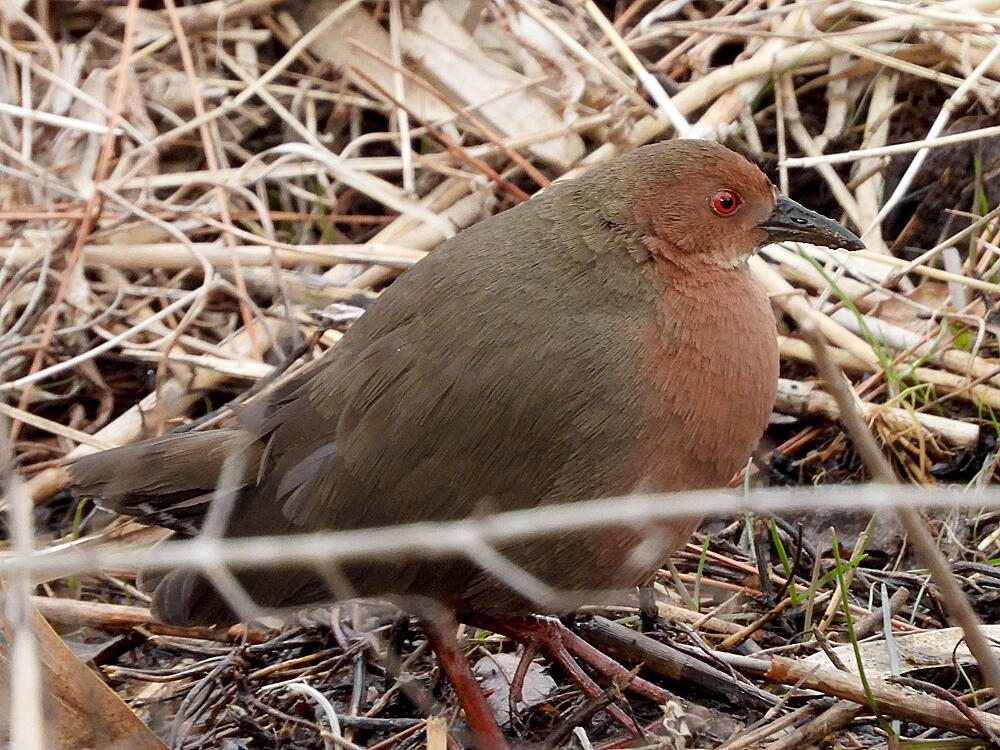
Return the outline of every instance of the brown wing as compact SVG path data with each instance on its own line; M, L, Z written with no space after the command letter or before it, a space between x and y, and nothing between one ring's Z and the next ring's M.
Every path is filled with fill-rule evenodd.
M278 397L252 427L269 441L270 473L257 494L261 501L279 503L291 529L354 528L461 517L491 506L510 510L553 500L583 499L606 494L617 486L623 462L641 426L638 401L645 395L637 378L636 316L650 314L652 289L617 283L622 262L636 264L629 256L568 245L556 222L538 215L543 204L530 213L535 223L518 234L507 230L517 209L469 230L406 273L347 334L320 368ZM590 283L564 277L585 275Z

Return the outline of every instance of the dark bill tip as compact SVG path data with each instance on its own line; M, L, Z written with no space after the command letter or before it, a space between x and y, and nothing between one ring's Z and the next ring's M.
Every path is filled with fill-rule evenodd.
M787 197L781 195L771 215L760 226L767 232L769 242L794 241L835 248L843 248L849 250L861 250L865 246L856 235L838 223L820 214L808 209Z

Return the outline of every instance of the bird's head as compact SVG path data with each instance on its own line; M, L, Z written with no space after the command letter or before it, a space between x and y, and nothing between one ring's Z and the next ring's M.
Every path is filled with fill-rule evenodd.
M768 243L790 240L854 250L864 247L856 236L836 222L804 207L779 193L759 168L738 154L714 142L697 140L672 140L637 149L621 162L621 168L631 173L636 201L633 210L640 234L652 253L674 264L684 265L692 261L725 266L739 266L754 252Z

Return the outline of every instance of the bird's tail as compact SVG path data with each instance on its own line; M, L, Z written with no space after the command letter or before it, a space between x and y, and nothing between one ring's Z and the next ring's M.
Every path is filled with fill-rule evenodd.
M163 526L188 535L197 533L228 461L233 470L226 473L226 480L236 486L226 488L238 491L256 482L263 451L262 443L249 439L245 431L227 429L193 433L172 434L78 458L67 465L71 490L75 495L91 497L101 506L118 513L133 516L144 523Z

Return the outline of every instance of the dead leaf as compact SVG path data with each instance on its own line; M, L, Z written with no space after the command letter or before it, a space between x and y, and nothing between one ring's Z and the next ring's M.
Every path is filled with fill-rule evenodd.
M556 689L556 683L542 668L537 662L532 661L527 669L522 685L522 700L511 706L510 685L520 661L519 655L503 653L483 657L473 666L473 671L480 679L480 687L486 695L489 704L501 726L510 725L512 710L516 712L544 703L549 695Z

